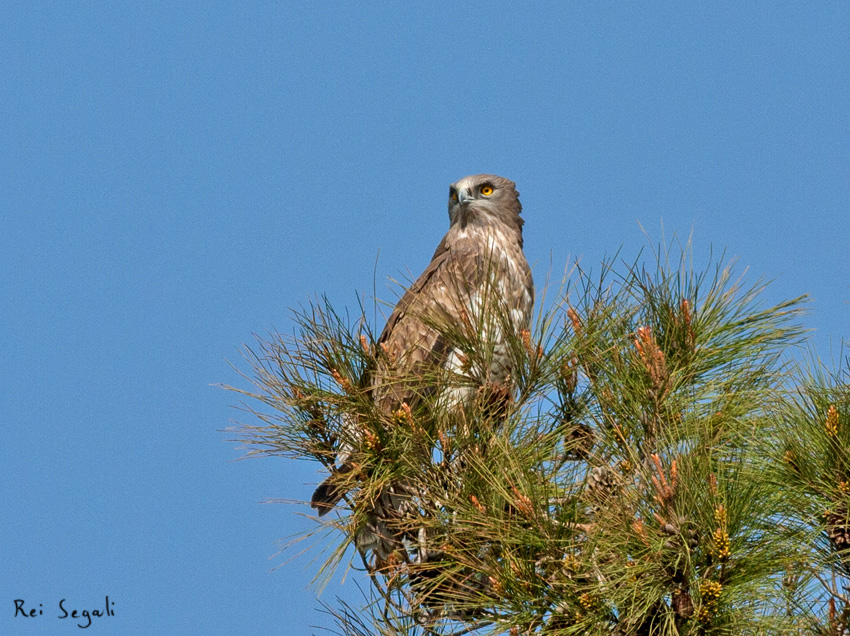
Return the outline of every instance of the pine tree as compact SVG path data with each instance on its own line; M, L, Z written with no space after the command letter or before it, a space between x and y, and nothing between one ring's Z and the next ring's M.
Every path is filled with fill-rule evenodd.
M329 606L342 634L607 634L613 636L695 634L850 634L850 387L845 374L797 366L788 351L805 341L801 321L804 297L766 307L763 282L747 286L731 262L693 271L688 247L674 258L659 250L651 266L604 263L596 276L576 266L553 299L544 300L533 330L511 335L514 400L495 400L481 386L480 398L461 412L403 408L389 415L374 408L365 380L377 356L374 334L362 308L356 319L337 313L326 299L293 313L297 329L291 338L274 334L246 351L254 389L240 392L263 405L245 405L262 423L241 428L252 454L274 454L318 461L330 469L340 448L351 448L350 469L337 477L348 494L337 510L316 523L330 531L331 555L316 575L321 584L349 557L359 529L375 521L374 510L381 497L396 497L394 513L379 520L392 540L390 550L364 550L361 556L369 589L363 607ZM474 334L446 332L446 340L476 356ZM457 381L445 375L427 379L432 383Z

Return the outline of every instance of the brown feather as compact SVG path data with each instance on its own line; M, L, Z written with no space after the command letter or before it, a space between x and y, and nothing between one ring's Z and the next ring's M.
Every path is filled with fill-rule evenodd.
M387 413L406 403L413 408L426 396L432 396L436 389L437 371L456 363L463 353L454 349L443 332L465 330L467 322L476 318L475 314L492 310L488 289L496 284L502 302L511 312L517 334L529 326L534 294L531 272L523 253L521 206L513 181L493 175L476 175L462 179L451 186L449 204L450 228L439 244L428 266L400 299L390 316L378 340L377 364L369 383L375 403ZM493 359L474 381L501 383L510 376L510 359L506 351L505 335L497 329L488 336L495 339ZM318 487L310 504L323 515L345 494L332 486L333 476ZM475 392L462 389L459 394L464 401ZM485 186L491 188L491 195L485 195ZM344 465L335 472L347 472ZM485 339L485 334L474 334L481 339Z

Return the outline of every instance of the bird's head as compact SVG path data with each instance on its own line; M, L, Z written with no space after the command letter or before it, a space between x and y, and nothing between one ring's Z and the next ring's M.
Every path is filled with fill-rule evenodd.
M458 224L463 227L470 222L488 223L501 222L520 231L523 223L520 214L522 208L514 182L499 176L487 174L467 176L450 186L448 208L452 227Z

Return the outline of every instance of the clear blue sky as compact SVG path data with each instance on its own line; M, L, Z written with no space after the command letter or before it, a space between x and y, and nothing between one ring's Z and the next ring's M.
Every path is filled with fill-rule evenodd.
M0 6L0 347L2 351L0 477L0 633L14 635L77 633L71 621L58 621L58 603L94 610L108 593L116 613L90 628L96 634L306 634L310 625L329 625L308 585L315 567L305 556L285 565L275 542L309 526L308 507L259 504L265 498L307 499L320 477L314 465L275 458L235 462L242 454L226 433L237 398L210 383L241 383L228 364L256 331L291 328L288 310L317 292L354 309L357 292L371 293L376 255L379 296L393 298L382 281L403 271L420 272L447 226L447 185L469 173L492 172L515 179L525 208L527 254L539 278L577 256L588 266L622 246L631 255L646 243L638 222L657 240L662 232L693 233L698 253L724 247L757 277L774 278L772 301L808 293L814 297L807 322L824 357L850 332L850 11L846 2L494 3L205 3L183 8L172 2L6 2ZM14 598L45 607L43 617L14 620ZM350 581L327 588L322 599L357 596Z

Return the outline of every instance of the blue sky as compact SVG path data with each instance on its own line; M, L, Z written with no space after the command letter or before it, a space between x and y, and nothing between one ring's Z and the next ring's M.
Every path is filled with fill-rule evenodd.
M58 605L96 610L108 593L116 614L91 627L98 634L305 634L311 625L328 625L309 583L316 566L308 555L286 563L275 542L311 526L307 506L261 505L263 498L307 499L320 476L315 465L275 458L233 462L244 454L223 430L239 417L236 397L210 385L218 382L245 385L226 360L240 366L239 346L269 329L290 330L289 308L325 292L336 306L356 309L357 293L371 294L375 274L379 297L393 299L385 278L422 270L447 226L447 185L468 173L493 172L516 180L526 212L526 252L538 278L578 256L588 267L620 247L633 256L652 237L693 234L698 256L725 247L755 279L771 278L770 301L810 293L813 340L823 358L836 355L850 316L850 18L846 2L656 3L203 3L3 3L0 12L0 333L2 350L0 479L0 634L74 633L70 620L58 620ZM45 609L42 618L14 618L14 598ZM321 598L358 598L350 580L327 588Z

